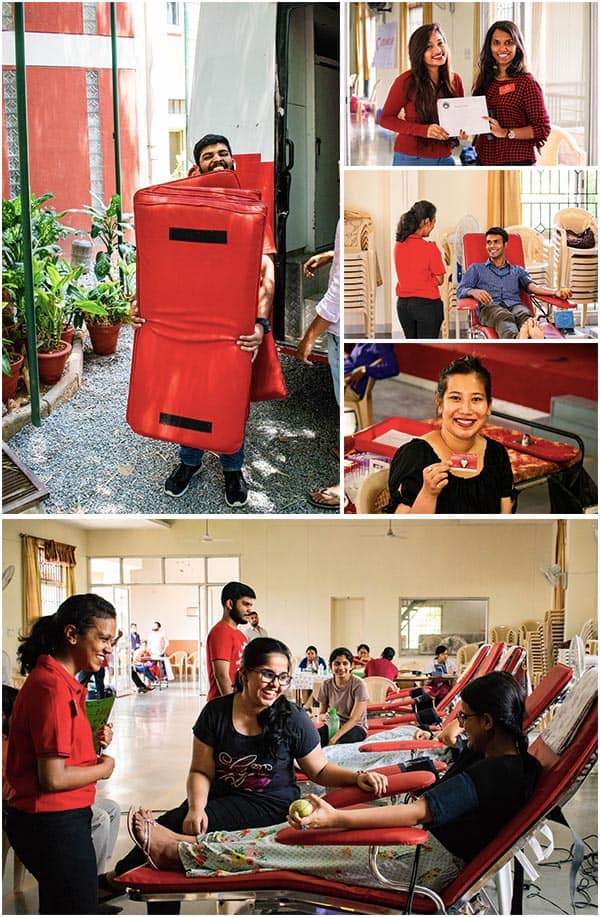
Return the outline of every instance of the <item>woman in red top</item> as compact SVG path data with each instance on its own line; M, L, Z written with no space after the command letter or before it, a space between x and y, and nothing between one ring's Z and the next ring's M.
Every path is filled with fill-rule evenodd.
M509 21L497 21L488 30L479 59L479 72L473 88L473 95L486 95L489 116L490 133L478 135L475 143L479 165L490 166L500 165L521 166L533 165L536 160L536 149L540 148L550 134L550 121L540 86L528 71L523 38L517 25Z
M437 338L443 319L443 304L439 294L439 288L445 276L445 268L441 253L435 243L426 241L436 224L436 207L428 201L418 201L401 217L397 229L394 257L398 281L396 287L398 316L406 338Z
M21 639L19 654L22 674L30 673L16 699L11 721L6 772L13 791L7 813L6 831L16 854L39 883L39 914L92 914L98 912L98 884L95 854L91 836L91 806L94 801L96 781L110 777L114 768L114 758L97 754L96 747L105 748L112 738L112 727L105 726L93 737L85 706L86 690L74 677L79 670L98 671L112 650L116 615L112 605L97 595L74 595L62 603L54 615L41 618L34 623L30 635Z
M437 103L438 98L461 97L465 95L460 75L452 73L448 48L439 23L422 25L410 37L408 51L412 68L398 76L390 89L382 110L379 122L381 126L396 133L393 166L421 165L456 165L451 154L453 143L447 132L438 124Z

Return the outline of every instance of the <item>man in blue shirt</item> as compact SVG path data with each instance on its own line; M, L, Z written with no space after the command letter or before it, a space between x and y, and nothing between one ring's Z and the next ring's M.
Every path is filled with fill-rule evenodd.
M520 289L536 294L556 296L564 300L569 298L571 291L567 289L552 290L534 283L525 268L506 261L505 252L509 234L502 227L491 227L486 233L487 262L472 264L465 273L457 290L457 299L472 297L479 302L478 312L481 323L494 329L500 338L538 339L544 337L543 329L520 299Z

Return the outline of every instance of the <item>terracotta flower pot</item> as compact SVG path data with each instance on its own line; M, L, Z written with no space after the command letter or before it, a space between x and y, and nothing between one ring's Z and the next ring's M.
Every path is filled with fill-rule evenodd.
M74 336L75 329L73 325L69 324L64 326L61 335L61 340L72 345Z
M18 385L20 373L24 360L24 355L16 355L11 359L10 366L11 371L9 375L2 374L2 399L5 404L15 396Z
M87 326L94 352L99 355L108 355L114 353L117 348L118 338L122 323L114 325L99 325L88 323Z
M38 352L38 365L40 382L47 384L54 384L60 379L63 373L67 359L72 349L71 345L63 341L63 347L59 350L48 353Z

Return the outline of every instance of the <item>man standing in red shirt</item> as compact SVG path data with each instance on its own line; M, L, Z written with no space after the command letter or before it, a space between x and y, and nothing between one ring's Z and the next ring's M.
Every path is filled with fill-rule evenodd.
M232 692L243 648L247 641L245 634L237 629L239 625L248 623L248 616L252 610L256 596L252 587L239 582L229 582L223 588L221 595L221 602L223 609L222 619L210 630L207 639L207 669L209 682L208 701Z

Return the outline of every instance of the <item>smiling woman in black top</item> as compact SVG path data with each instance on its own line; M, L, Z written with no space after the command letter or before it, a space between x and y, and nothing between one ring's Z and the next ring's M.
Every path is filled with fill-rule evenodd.
M389 479L390 499L386 512L431 514L454 513L469 514L512 513L513 476L507 451L502 445L483 436L481 432L492 410L490 374L475 356L465 356L449 364L441 371L436 394L436 405L440 421L440 427L400 447L392 460Z

